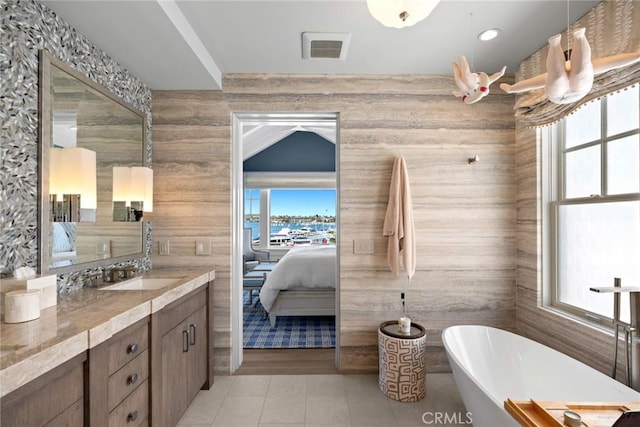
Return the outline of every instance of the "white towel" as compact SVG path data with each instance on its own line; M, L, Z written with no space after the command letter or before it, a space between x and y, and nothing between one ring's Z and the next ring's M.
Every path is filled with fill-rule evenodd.
M409 281L414 276L416 265L416 256L415 235L409 179L404 158L400 156L396 158L394 162L389 195L389 199L383 227L383 235L388 237L388 251L387 256L389 267L397 277L400 273L400 254L402 254L402 262Z

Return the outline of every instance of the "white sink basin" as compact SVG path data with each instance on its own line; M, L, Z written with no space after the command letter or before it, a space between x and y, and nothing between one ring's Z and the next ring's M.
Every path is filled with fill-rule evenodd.
M102 290L154 290L166 287L176 282L177 279L159 278L139 278L139 277L124 281L108 286L100 288Z

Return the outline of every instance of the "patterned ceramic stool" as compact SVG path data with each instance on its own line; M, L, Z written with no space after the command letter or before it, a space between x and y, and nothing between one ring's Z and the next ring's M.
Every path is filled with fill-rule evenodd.
M424 398L426 394L426 368L425 364L426 334L424 327L418 324L412 323L410 333L404 334L399 331L397 321L382 322L378 331L379 361L379 388L389 398L404 402L415 402Z

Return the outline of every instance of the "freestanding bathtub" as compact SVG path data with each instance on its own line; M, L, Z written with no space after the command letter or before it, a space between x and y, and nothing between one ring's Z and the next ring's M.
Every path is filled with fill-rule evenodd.
M443 331L442 338L455 380L463 401L475 427L503 427L520 425L504 410L504 401L508 398L527 401L531 399L547 401L623 401L630 402L640 401L640 393L594 369L564 354L524 337L507 331L485 326L462 325L449 327Z

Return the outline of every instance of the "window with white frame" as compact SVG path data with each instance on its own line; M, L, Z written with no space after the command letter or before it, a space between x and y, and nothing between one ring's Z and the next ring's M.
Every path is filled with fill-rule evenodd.
M547 289L551 292L546 303L578 316L605 323L613 317L613 294L601 294L588 290L594 286L612 286L615 277L622 278L622 285L640 285L640 92L637 84L624 90L590 102L558 123L550 126L541 133L543 144L543 160L544 206L548 223L545 227L545 241L550 253L545 267L549 268ZM629 313L628 297L622 296L621 318L628 321Z
M244 189L244 228L251 228L252 241L256 241L260 234L260 189Z
M280 188L270 189L244 189L244 227L252 229L252 239L261 249L283 246L291 246L294 237L304 238L315 244L335 244L336 208L336 189L310 187L289 189ZM266 236L265 240L259 236Z

